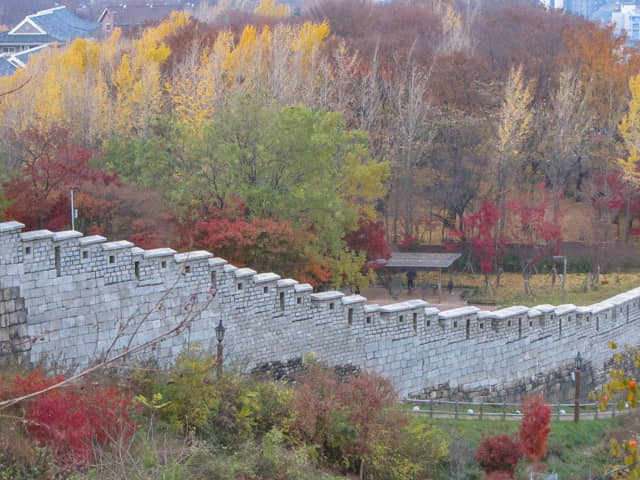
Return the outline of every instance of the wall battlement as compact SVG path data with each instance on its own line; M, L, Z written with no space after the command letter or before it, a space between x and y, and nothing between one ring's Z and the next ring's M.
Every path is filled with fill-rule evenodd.
M127 241L108 242L103 236L84 236L77 231L53 232L46 230L22 232L24 225L18 222L0 223L0 355L14 354L26 362L50 361L66 367L83 367L111 348L113 353L144 342L172 328L189 316L188 328L145 354L167 364L187 346L195 344L213 351L216 342L214 329L221 318L226 328L225 353L229 359L251 367L273 361L288 361L312 352L331 365L353 365L389 377L401 393L414 392L443 384L468 390L522 381L569 365L579 350L595 369L602 369L611 355L606 342L634 345L640 343L640 287L587 307L541 305L531 308L516 306L488 313L471 306L441 312L420 299L384 306L368 304L363 296L331 292L314 293L311 286L271 273L258 273L249 268L238 268L206 251L180 253L168 248L144 250Z

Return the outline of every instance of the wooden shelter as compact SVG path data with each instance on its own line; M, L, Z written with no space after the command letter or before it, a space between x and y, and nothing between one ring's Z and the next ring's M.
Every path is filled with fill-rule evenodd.
M438 281L438 293L439 301L441 304L442 282L442 269L450 269L451 265L462 255L459 253L432 253L410 252L392 252L391 258L385 261L380 261L384 264L383 269L409 272L411 270L438 270L439 274ZM451 270L449 270L450 274L451 279Z

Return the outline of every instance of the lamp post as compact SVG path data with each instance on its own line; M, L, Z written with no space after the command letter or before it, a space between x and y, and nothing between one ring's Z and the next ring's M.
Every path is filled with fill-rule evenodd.
M225 330L226 330L222 323L222 319L221 318L218 325L215 329L216 337L218 341L217 348L217 378L220 378L222 374L223 349L222 342L224 338Z
M579 351L575 359L575 394L574 417L574 422L579 422L579 417L580 399L579 401L580 393L581 371L584 362Z
M563 260L563 267L562 288L562 300L563 304L566 304L566 283L567 257L565 256L553 256L553 259L557 261L562 260Z

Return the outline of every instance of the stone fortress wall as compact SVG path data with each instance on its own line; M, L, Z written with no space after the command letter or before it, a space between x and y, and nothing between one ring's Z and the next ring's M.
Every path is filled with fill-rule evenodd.
M144 354L166 365L187 346L196 344L213 352L216 345L215 328L221 318L227 330L224 341L225 358L251 368L272 361L286 362L313 352L329 365L352 365L390 378L400 393L417 392L444 384L467 391L520 382L569 366L579 350L593 369L601 372L612 355L608 341L631 345L640 344L640 287L587 307L542 305L532 308L515 306L487 313L471 306L441 312L419 299L383 306L366 303L366 298L334 291L314 293L311 286L270 273L257 273L249 268L238 268L204 250L180 254L169 248L144 250L127 241L107 242L103 236L84 236L77 231L52 232L45 230L22 232L24 225L17 222L0 223L0 354L32 362L44 361L67 367L84 367L109 349L114 353L143 343L189 318L188 328Z

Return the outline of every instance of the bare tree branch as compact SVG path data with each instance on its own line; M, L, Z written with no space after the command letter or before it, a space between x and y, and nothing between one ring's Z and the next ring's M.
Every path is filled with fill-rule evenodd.
M27 80L20 85L8 91L0 93L0 97L2 97L13 93L21 89L31 81L32 77L29 77Z
M108 359L108 355L122 333L122 328L119 332L102 361L93 366L89 367L74 375L44 389L19 397L0 402L0 412L25 400L33 398L48 392L70 384L87 375L126 357L140 352L152 346L160 343L173 336L178 334L186 327L203 311L210 305L215 297L216 292L212 289L210 298L200 309L191 311L188 315L173 328L160 334L148 341L134 347L129 346L122 352ZM136 329L137 332L141 324L145 322L151 314L162 302L166 297L166 293L160 299L142 318ZM191 296L191 302L193 303L195 297ZM127 320L127 324L131 321L131 317Z

